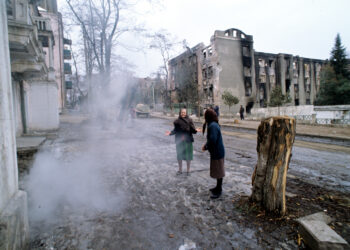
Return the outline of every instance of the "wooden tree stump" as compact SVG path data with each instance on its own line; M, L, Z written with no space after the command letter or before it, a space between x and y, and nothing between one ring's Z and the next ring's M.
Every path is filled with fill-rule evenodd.
M296 125L295 119L285 116L279 116L275 117L271 117L261 121L258 130L257 147L258 161L252 176L252 191L251 200L256 202L263 206L268 211L276 211L283 215L286 213L285 191L286 187L286 178L292 151L292 147L294 142Z

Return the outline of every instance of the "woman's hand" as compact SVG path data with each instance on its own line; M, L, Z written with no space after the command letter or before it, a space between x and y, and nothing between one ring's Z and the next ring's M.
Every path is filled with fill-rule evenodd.
M201 132L203 130L200 128L196 128L197 133L198 132Z
M172 133L170 131L166 131L165 134L167 136L168 136Z
M206 147L205 143L202 147L202 150L203 152L206 151Z

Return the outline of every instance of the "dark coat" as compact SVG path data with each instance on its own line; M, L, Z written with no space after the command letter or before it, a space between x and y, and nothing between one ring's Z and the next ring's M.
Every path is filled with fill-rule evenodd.
M194 142L193 134L196 134L197 132L192 120L187 116L184 118L179 117L178 119L174 121L174 129L171 131L170 135L175 135L175 140L176 144L177 144L183 141L190 142Z
M216 122L212 122L208 125L207 136L207 144L206 142L205 148L209 151L211 159L213 160L217 160L221 159L225 157L225 151L222 136L220 127L218 123Z

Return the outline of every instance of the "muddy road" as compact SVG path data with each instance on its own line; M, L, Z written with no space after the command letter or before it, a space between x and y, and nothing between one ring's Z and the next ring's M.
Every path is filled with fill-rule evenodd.
M200 134L195 135L194 154L190 176L176 175L177 167L174 137L164 136L165 130L172 130L172 122L167 120L153 119L138 119L122 125L115 123L103 126L91 121L80 124L62 123L57 138L47 140L38 154L28 175L21 178L21 185L28 193L31 243L30 249L178 249L182 247L202 249L261 249L272 248L293 249L297 248L296 232L291 223L278 223L273 227L270 222L255 220L256 216L251 214L242 204L242 197L249 197L251 186L251 175L256 162L256 137L251 134L238 131L223 130L226 150L224 192L221 198L217 200L210 199L208 190L217 183L209 177L209 156L207 152L203 153L200 149L205 140L204 136ZM299 195L303 193L302 186L308 189L313 188L317 194L324 189L347 196L350 192L350 157L346 150L325 150L325 147L296 142L288 174L287 191ZM312 209L295 210L294 216L322 208L322 204ZM339 228L347 234L348 218L340 222L346 226ZM292 199L302 199L297 196Z

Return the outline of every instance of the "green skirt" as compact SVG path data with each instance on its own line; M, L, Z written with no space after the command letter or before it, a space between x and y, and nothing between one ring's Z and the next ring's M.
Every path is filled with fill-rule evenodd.
M192 142L189 142L183 141L181 142L176 144L177 160L187 160L185 161L193 160L193 147Z

